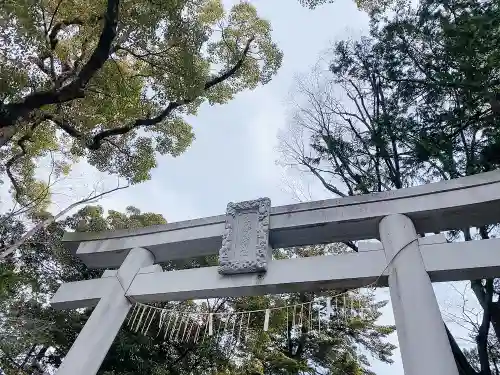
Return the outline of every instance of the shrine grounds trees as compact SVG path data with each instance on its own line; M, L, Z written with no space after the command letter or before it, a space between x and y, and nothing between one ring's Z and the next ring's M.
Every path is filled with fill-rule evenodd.
M358 41L343 41L336 43L332 51L331 64L323 71L319 70L298 83L297 90L300 95L288 133L282 136L283 164L311 174L333 195L342 196L389 190L488 171L499 167L499 124L500 63L498 48L493 47L500 39L499 7L497 2L451 0L446 2L426 0L419 3L417 8L401 8L389 16L380 12L372 14L371 36ZM496 280L471 280L471 287L484 311L473 335L478 349L464 356L452 338L454 352L463 374L494 374L499 365L495 345L499 337L500 300ZM461 233L467 241L476 236L487 238L495 233L495 227L465 228Z
M45 223L4 259L0 259L0 367L8 374L40 374L47 368L57 368L91 311L56 312L47 303L61 281L82 280L97 277L99 272L87 268L62 248L61 239L64 230L97 231L152 225L166 222L162 215L143 213L132 207L125 213L110 211L106 216L101 208L90 205L60 222L46 210L50 202L52 180L69 174L73 163L85 161L100 171L113 174L133 184L148 180L159 155L177 156L187 149L195 136L184 115L196 113L202 103L224 104L240 92L268 82L281 66L282 54L271 38L271 27L247 1L226 10L218 0L159 1L109 0L89 1L43 0L39 1L5 0L0 6L0 181L10 184L13 198L26 216L0 215L0 254L28 233L26 225ZM333 374L370 374L366 352L388 363L394 347L385 340L395 328L376 325L382 305L367 297L357 305L371 312L362 319L346 319L341 323L332 321L331 328L319 335L305 330L291 336L285 315L273 316L273 330L262 334L261 322L251 320L248 339L240 352L229 351L214 339L200 345L188 345L137 334L126 328L121 331L103 365L101 374L200 374L208 371L247 374L271 374L311 372L321 368ZM207 304L180 303L171 305L183 309L248 309L324 297L311 294L211 301ZM278 250L278 257L303 256L337 250L330 247ZM166 269L214 265L215 258L205 258L186 263L163 264ZM42 162L48 162L50 173L39 173Z
M348 294L345 304L351 305L350 300L355 299L354 309L364 308L363 316L343 318L333 317L328 323L325 319L321 334L309 331L307 325L299 332L291 332L292 312L281 311L272 314L268 332L263 332L263 316L252 315L248 332L244 331L240 347L227 346L219 337L208 338L196 344L178 342L170 337L158 337L154 329L146 335L124 326L117 337L102 366L100 374L226 374L289 374L312 373L320 370L330 374L373 374L369 369L370 355L389 363L394 346L386 341L387 335L394 331L394 327L378 325L376 321L381 315L380 308L386 303L374 301L370 296L353 292ZM0 367L8 374L39 374L45 369L58 367L82 327L90 315L92 309L73 311L55 311L46 304L61 282L97 278L102 271L90 270L62 247L61 238L64 230L97 231L138 227L166 223L161 214L143 213L131 206L125 213L110 210L106 215L99 206L87 206L74 215L39 232L20 247L16 255L3 264L7 271L17 269L6 285L2 280L0 300ZM320 295L311 293L230 299L218 299L196 304L191 301L158 305L175 308L181 311L215 311L220 312L252 310L327 298L326 292ZM311 256L344 251L341 247L332 245L276 250L274 257ZM167 270L207 266L216 264L216 256L198 259L170 262L162 267ZM8 220L0 218L2 232L19 238L25 228L11 216ZM157 318L151 326L159 326Z
M116 0L85 1L43 0L39 1L7 0L0 4L0 179L11 184L14 198L23 205L34 202L43 209L50 199L50 181L35 177L40 160L49 158L52 179L68 173L75 162L84 160L99 170L120 176L132 183L138 183L149 179L158 155L176 156L185 151L195 136L183 115L196 113L202 103L221 104L228 102L237 93L269 82L280 66L283 55L271 39L269 22L260 18L251 3L241 3L226 11L219 0L154 1Z

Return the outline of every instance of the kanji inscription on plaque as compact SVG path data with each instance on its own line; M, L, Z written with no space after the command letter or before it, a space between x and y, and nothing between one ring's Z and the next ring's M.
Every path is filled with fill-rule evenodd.
M225 229L222 240L222 246L219 252L219 274L232 274L258 272L263 272L267 270L267 266L271 256L271 252L269 244L269 218L271 202L269 198L261 198L256 200L237 203L229 203L227 207Z

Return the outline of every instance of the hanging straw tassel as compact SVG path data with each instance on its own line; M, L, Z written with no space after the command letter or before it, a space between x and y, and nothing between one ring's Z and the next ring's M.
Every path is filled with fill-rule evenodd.
M327 311L326 309L327 321L326 328L328 329L329 325L330 327L330 322L332 314L332 297L327 297Z
M154 308L152 311L151 317L147 326L143 333L145 336L149 330L151 324L155 316L156 311Z
M288 327L289 323L288 306L286 308L286 326L287 336L287 340L290 340L290 332Z
M347 312L346 296L344 293L343 298L343 304L344 316L346 324L347 324L348 319Z
M219 338L221 328L223 324L223 318L224 314L221 314L219 320L219 324L217 329L216 338Z
M162 327L163 324L167 313L165 310L161 310L160 315L159 321L158 330L156 337L158 337L160 335Z
M174 319L170 335L170 340L172 341L174 334L176 325L179 318L179 315L175 314L175 321Z
M226 334L228 323L230 319L231 315L230 313L229 313L225 321L224 326L223 336L227 335Z
M186 322L183 334L181 340L181 342L184 342L186 335L186 333L189 331L187 330L190 324L191 320L191 314L188 314L186 320Z
M231 340L233 339L234 335L235 326L237 321L238 315L239 314L235 314L233 322L232 330L231 335Z
M129 325L131 321L132 318L136 312L138 306L137 303L135 303L131 313L127 321L127 325Z
M153 310L151 307L148 307L148 311L145 317L144 318L142 329L140 329L140 331L143 335L144 334L144 330L146 325L147 325L148 320Z
M191 341L189 340L191 336L191 332L193 331L193 328L195 324L195 319L192 319L191 322L190 328L187 335L186 339L186 343L187 342Z
M144 305L139 319L135 329L135 332L137 332L139 327L142 322L143 317L146 310L147 310L147 306L145 305Z
M207 316L207 321L205 325L205 328L203 336L202 343L204 343L205 339L207 336L207 334L209 330L209 320L213 319L209 316L212 314L209 314L208 318Z
M245 339L245 341L246 343L249 335L249 330L250 320L251 312L248 313L247 324Z
M309 315L308 313L309 321L309 332L313 331L312 330L312 319L313 321L312 312L312 302L310 302L309 305Z
M210 313L208 319L208 335L211 336L213 335L213 313Z
M143 310L143 305L139 305L137 309L133 320L132 321L130 325L131 330L133 331L133 328L138 316L140 315L140 312L142 308Z
M187 315L186 313L185 317L182 318L180 323L179 324L179 328L177 330L177 335L175 335L175 340L177 341L179 339L179 335L181 331L182 327L182 324L185 323L186 323Z
M202 315L202 320L201 324L197 318L197 327L194 339L194 343L196 343L198 342L199 334L201 330L201 328L203 324L203 316Z
M127 324L133 332L139 332L145 335L149 334L152 325L158 311L159 317L157 338L164 331L164 341L169 336L171 341L186 342L197 342L201 340L199 335L203 335L203 342L207 336L215 336L225 344L231 343L238 345L242 342L242 337L244 333L246 342L250 334L250 321L252 312L259 314L264 311L263 332L269 332L270 316L272 309L286 310L286 334L287 340L295 338L303 329L309 332L314 332L316 307L318 323L316 330L320 336L322 328L328 332L334 324L342 324L342 314L347 326L352 319L366 319L371 311L364 303L363 296L359 290L347 292L332 296L326 296L318 300L253 311L238 311L218 313L178 312L159 308L139 303L134 304L133 309L127 319ZM214 323L214 315L220 316ZM246 319L246 333L244 331L245 317ZM325 317L326 325L321 321ZM335 297L335 305L332 304ZM340 319L337 323L334 319ZM325 301L326 306L322 306Z
M269 327L270 310L268 309L266 309L265 312L264 327L264 331L267 332Z
M175 312L171 312L169 315L169 317L168 321L165 326L164 340L166 340L166 338L168 334L170 327L171 323L174 323L174 319L172 318L176 317L177 319L177 315Z
M318 308L318 334L322 333L321 332L321 310L319 306Z
M240 316L240 322L238 336L236 343L238 345L240 342L242 326L244 316L243 312Z

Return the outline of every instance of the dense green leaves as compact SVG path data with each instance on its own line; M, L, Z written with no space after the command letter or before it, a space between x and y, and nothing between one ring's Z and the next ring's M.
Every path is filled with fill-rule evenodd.
M282 54L271 38L271 27L269 22L260 18L254 6L247 2L240 2L227 11L220 0L171 0L167 1L103 0L42 0L37 2L6 0L0 6L0 135L1 178L11 179L16 199L24 204L40 194L43 185L48 198L47 180L37 181L34 174L39 161L50 157L54 171L52 179L68 173L71 165L83 159L100 170L126 178L132 184L150 179L150 172L156 165L158 155L178 155L186 150L194 138L191 127L185 120L185 114L195 114L202 103L223 104L230 100L239 92L269 82L281 64Z

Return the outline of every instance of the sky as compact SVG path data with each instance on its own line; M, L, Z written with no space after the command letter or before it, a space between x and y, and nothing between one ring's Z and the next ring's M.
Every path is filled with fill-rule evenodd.
M177 158L161 157L150 181L116 194L104 203L113 202L114 209L136 203L144 211L162 212L169 222L224 213L228 202L246 200L265 196L271 198L273 206L292 202L293 197L285 192L283 184L284 169L275 162L280 158L276 149L278 130L286 128L288 104L294 79L297 75L309 72L320 56L337 40L358 36L367 31L368 17L357 9L351 0L340 0L334 4L312 11L299 5L298 0L252 0L261 16L271 21L274 39L284 53L283 65L278 73L270 83L255 90L241 93L229 104L214 106L204 105L197 116L190 119L196 138L189 150ZM320 192L321 196L315 198L329 197L326 193ZM225 1L229 4L237 1Z
M335 41L350 38L358 38L368 32L368 18L366 14L357 10L353 0L338 0L334 3L311 10L300 6L297 0L253 0L260 15L271 21L274 38L284 53L283 65L277 75L270 83L253 91L241 93L231 102L222 106L203 105L197 116L191 120L197 138L186 152L177 158L161 157L150 181L116 193L98 202L106 208L122 210L130 204L144 211L164 214L169 222L223 214L228 202L249 200L261 197L270 197L273 206L297 202L286 183L287 177L282 167L275 162L280 158L277 148L279 132L285 130L290 116L290 100L293 96L293 83L296 75L307 74ZM403 375L403 370L398 350L394 357L395 363L389 366L374 360L372 369L379 375ZM103 178L85 166L80 166L73 175L82 177L86 182ZM451 286L439 284L436 288L441 305L445 305ZM331 197L318 186L312 186L312 199L321 199ZM387 305L381 320L384 324L393 322L391 306ZM378 298L389 299L388 290L381 290ZM397 338L394 334L390 340L397 344ZM230 4L236 1L225 1Z

